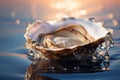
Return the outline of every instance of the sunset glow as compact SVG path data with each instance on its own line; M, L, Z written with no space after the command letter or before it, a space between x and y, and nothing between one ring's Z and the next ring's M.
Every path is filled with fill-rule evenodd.
M113 12L107 12L107 10L112 9L112 10L116 10L117 9L116 6L119 6L120 0L116 0L114 1L110 0L108 5L108 0L27 0L21 1L11 0L7 1L9 0L3 0L5 1L0 1L2 3L0 3L2 7L0 7L0 9L4 9L5 12L2 11L0 15L0 16L4 17L2 16L11 16L13 18L19 15L21 16L19 17L26 17L30 18L29 17L33 19L54 19L59 18L57 19L64 17L79 17L83 18L87 17L96 16L99 14L103 14L102 11L106 11L106 14L105 15L100 17L101 18L106 18L113 19L113 15L115 16L120 14ZM8 4L6 6L6 3L10 3Z
M56 18L58 18L58 19L63 17L64 18L71 16L74 17L78 17L78 15L83 14L81 15L85 15L88 13L84 10L83 12L83 10L79 11L79 9L81 5L81 3L78 3L78 0L59 0L61 1L54 2L52 5L52 7L56 9L62 11L57 13L56 14ZM74 15L73 13L74 11Z
M75 10L73 9L79 8L77 7L81 4L78 4L78 2L74 0L61 0L63 1L59 1L53 4L53 8L54 6L56 9L60 9L71 10Z

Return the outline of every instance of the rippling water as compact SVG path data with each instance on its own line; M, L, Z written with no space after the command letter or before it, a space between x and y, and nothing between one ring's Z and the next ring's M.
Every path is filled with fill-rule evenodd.
M25 53L26 55L26 49L24 48L24 44L25 40L23 36L23 35L25 31L25 23L19 25L15 25L15 24L11 22L7 22L5 23L1 23L0 26L0 80L23 80L25 76L25 74L27 70L27 68L31 68L32 70L31 63L29 60L27 60ZM34 76L34 77L38 77L35 79L40 80L57 80L55 79L62 80L120 80L120 68L119 70L120 62L120 26L116 26L118 27L112 27L114 30L113 38L114 38L115 45L111 48L109 52L111 57L111 67L110 65L111 70L109 71L102 72L88 73L80 73L68 74L64 74L46 73L41 73Z

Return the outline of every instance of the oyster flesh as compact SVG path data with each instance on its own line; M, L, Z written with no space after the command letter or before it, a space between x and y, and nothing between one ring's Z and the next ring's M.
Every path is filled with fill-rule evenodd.
M59 21L40 21L40 20L33 23L34 24L29 24L27 28L26 27L26 32L24 36L26 40L26 42L25 47L28 49L34 51L32 52L39 55L38 59L39 58L41 58L49 60L60 60L64 59L68 57L69 60L69 57L67 56L72 56L75 54L83 54L87 55L94 54L98 46L105 42L106 38L106 36L108 33L112 34L112 29L107 29L103 27L103 23L101 22L92 22L88 20L80 19L71 18L67 18ZM79 58L76 59L80 59L80 56ZM50 23L53 22L55 23Z

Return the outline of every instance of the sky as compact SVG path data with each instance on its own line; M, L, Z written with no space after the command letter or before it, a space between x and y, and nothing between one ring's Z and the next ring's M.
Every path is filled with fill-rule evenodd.
M6 21L11 18L12 19L44 19L56 19L58 18L71 16L72 17L79 17L83 18L90 17L95 17L99 19L106 19L116 17L114 18L118 19L117 16L120 16L119 11L120 13L120 7L119 9L120 1L120 0L0 0L0 20L6 20Z

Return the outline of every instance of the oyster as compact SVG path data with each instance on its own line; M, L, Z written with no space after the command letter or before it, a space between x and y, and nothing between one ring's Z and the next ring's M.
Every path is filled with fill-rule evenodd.
M105 42L106 38L106 36L108 33L112 34L112 30L111 29L107 29L103 27L103 23L101 22L93 22L88 20L80 19L71 18L67 18L60 21L55 21L52 23L50 23L54 21L38 21L37 21L32 24L29 24L26 30L26 32L24 36L26 40L26 44L25 45L26 48L33 51L33 53L38 54L38 56L36 57L51 60L61 60L67 58L69 59L69 56L84 54L87 55L93 54L95 53L98 46ZM76 58L79 59L80 59L80 57Z

